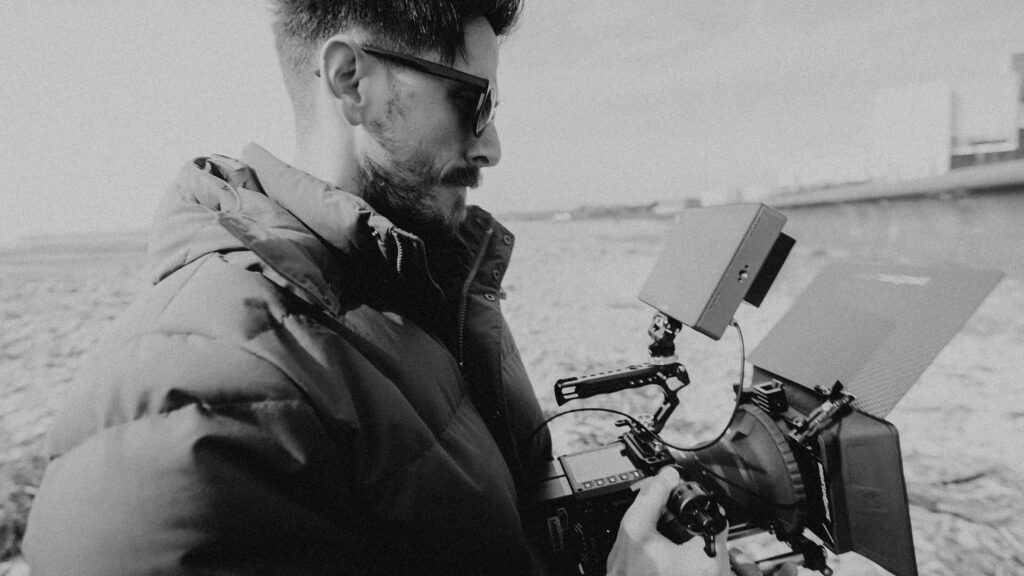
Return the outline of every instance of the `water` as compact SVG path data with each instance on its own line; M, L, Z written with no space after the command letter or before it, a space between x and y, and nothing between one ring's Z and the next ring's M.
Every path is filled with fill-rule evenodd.
M789 219L786 232L798 239L798 246L818 248L852 259L873 261L877 260L913 264L932 264L942 262L953 262L975 267L995 268L1014 278L1024 278L1024 192L967 196L958 198L926 198L791 209L785 211Z

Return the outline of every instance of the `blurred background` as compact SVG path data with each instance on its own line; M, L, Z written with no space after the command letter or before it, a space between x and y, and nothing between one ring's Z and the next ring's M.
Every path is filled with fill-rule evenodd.
M1024 574L1024 460L1017 441L1024 429L1024 230L1024 4L1018 0L778 2L528 0L520 29L503 44L498 121L504 157L469 199L500 215L517 236L516 255L505 281L505 308L545 411L556 413L550 385L558 378L615 368L643 359L652 310L635 299L676 213L700 205L760 200L784 212L797 246L761 309L745 307L738 313L751 351L825 265L844 262L948 263L1001 270L1006 276L889 418L900 428L918 560L922 574ZM212 152L235 156L252 140L288 160L293 149L290 110L276 64L264 1L0 3L0 205L0 575L27 573L18 559L25 517L46 464L43 438L82 357L144 286L145 230L165 185L190 158ZM728 336L716 343L689 332L681 337L680 354L695 378L669 430L681 442L715 435L729 415L731 386L739 377L738 344ZM572 414L552 424L559 453L610 441L618 432L608 418ZM640 412L650 409L650 394L595 399L592 404ZM840 576L882 573L868 561L846 556L831 560ZM769 553L772 542L756 541L750 550Z
M958 157L1008 148L1017 139L1018 109L1007 97L1023 65L1012 57L1024 51L1024 4L1016 0L795 1L765 2L564 0L527 2L519 30L504 42L499 77L501 102L497 122L505 157L470 198L492 211L570 209L583 205L679 201L687 197L713 202L765 196L775 189L880 177L899 178L942 169L939 147ZM0 83L0 241L41 233L145 229L161 191L184 161L210 152L236 156L247 142L257 141L287 161L293 149L290 110L274 56L267 0L111 2L2 3L0 53L5 82Z

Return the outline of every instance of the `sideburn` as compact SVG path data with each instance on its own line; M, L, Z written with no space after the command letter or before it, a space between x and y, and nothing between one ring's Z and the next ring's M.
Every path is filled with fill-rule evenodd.
M392 69L388 68L385 77L385 85L386 91L384 105L384 117L370 119L367 123L369 130L378 140L383 148L392 155L403 146L402 142L395 137L393 128L398 122L407 120L407 113L406 108L403 104L396 78Z
M361 188L363 198L376 210L402 229L423 237L447 237L454 234L458 225L438 213L430 203L429 190L439 183L439 179L433 173L433 165L421 150L417 153L409 148L415 145L397 136L395 126L403 124L407 120L408 107L403 100L394 71L389 68L385 79L387 92L385 98L382 117L369 120L366 125L376 139L385 156L378 161L370 157L364 158L361 163ZM446 184L468 185L473 186L479 182L479 169L471 169L450 175ZM393 167L393 158L409 158L403 165Z

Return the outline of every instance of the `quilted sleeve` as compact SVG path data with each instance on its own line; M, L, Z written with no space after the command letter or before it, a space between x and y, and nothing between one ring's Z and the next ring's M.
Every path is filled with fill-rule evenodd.
M169 413L156 414L105 429L51 462L31 512L24 548L34 576L136 574L336 574L345 566L354 574L364 571L347 558L361 546L356 531L346 529L357 515L352 494L336 480L344 477L343 465L308 405L300 400L277 400L236 404L189 403Z

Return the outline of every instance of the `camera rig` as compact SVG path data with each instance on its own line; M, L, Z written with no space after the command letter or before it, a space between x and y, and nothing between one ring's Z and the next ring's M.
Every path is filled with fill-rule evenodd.
M629 486L667 466L676 466L682 481L672 493L657 528L677 544L699 536L708 555L715 555L714 538L728 527L730 540L768 531L788 545L792 552L757 562L763 571L783 562L795 562L829 576L826 553L856 552L897 576L916 576L917 571L897 428L883 418L1000 279L1001 273L947 267L924 269L878 265L847 265L825 269L746 360L755 366L750 383L735 385L735 406L727 427L715 439L687 449L670 445L659 436L691 378L675 354L674 338L684 325L717 340L723 334L741 300L759 306L795 242L781 231L786 217L762 204L744 204L683 211L639 298L658 309L647 332L651 338L648 362L598 374L557 380L553 389L559 406L571 401L653 385L662 392L662 403L652 416L626 417L616 423L626 430L612 443L555 459L538 482L535 500L541 545L567 574L602 574L622 516L636 495Z
M691 382L684 366L676 361L672 339L682 325L660 313L654 316L649 332L652 336L650 363L603 373L559 380L554 386L558 405L576 400L655 384L662 392L662 402L653 416L622 419L615 424L627 428L616 442L596 449L561 457L550 469L542 500L548 505L547 528L552 547L576 564L565 568L586 574L601 573L616 533L618 521L634 497L629 484L655 474L664 466L677 466L682 482L672 493L658 527L661 532L678 544L699 536L709 557L715 555L714 538L729 526L731 539L765 530L774 531L795 552L761 561L762 567L790 560L830 575L823 548L802 535L806 493L798 459L789 444L803 447L809 459L817 457L810 445L847 410L852 399L838 382L822 403L806 416L789 406L781 383L774 379L741 393L729 427L736 430L726 441L675 453L659 434L680 402L678 393Z

